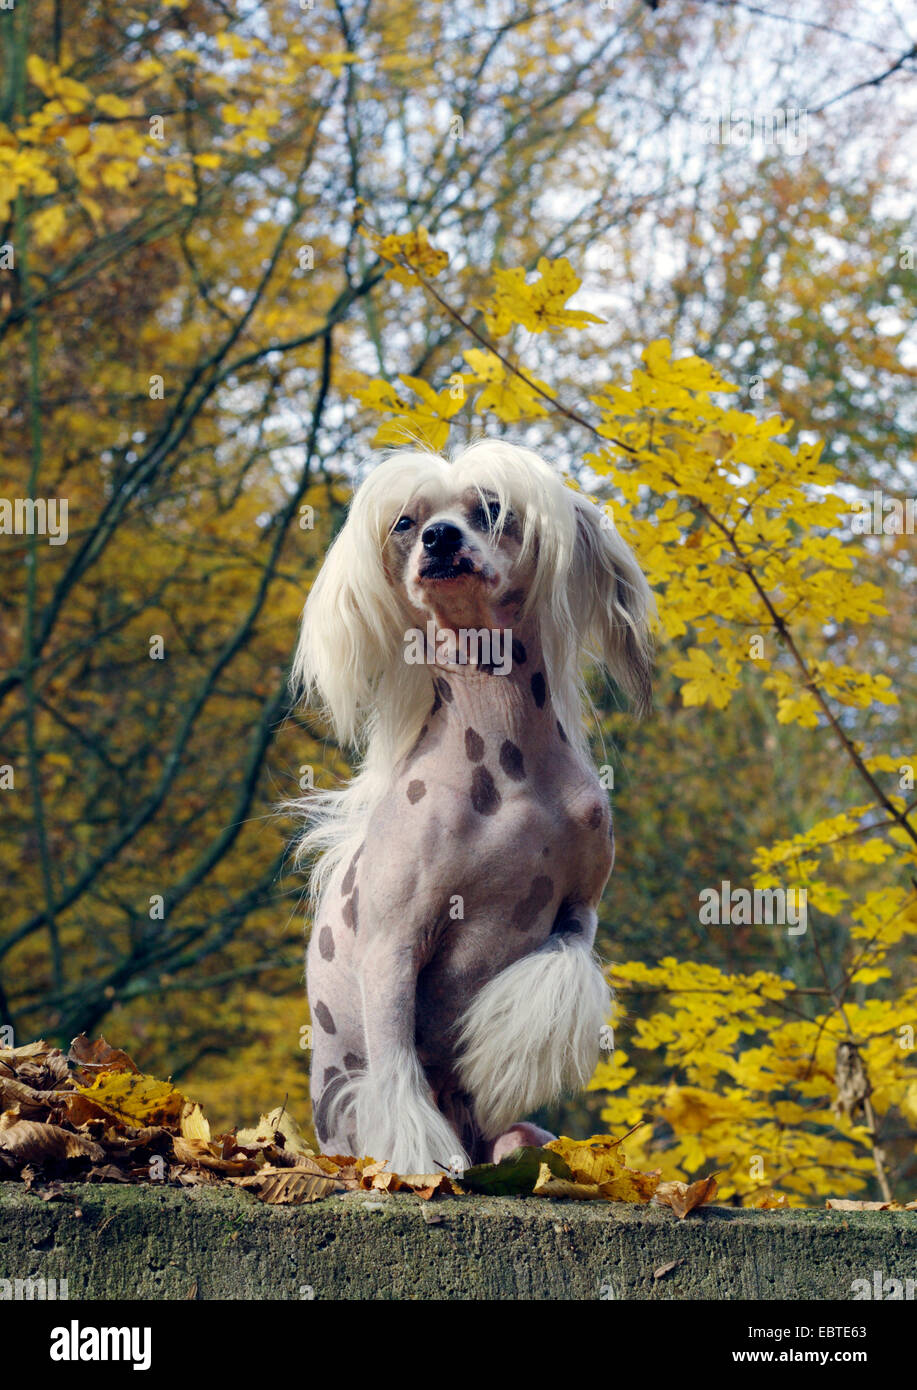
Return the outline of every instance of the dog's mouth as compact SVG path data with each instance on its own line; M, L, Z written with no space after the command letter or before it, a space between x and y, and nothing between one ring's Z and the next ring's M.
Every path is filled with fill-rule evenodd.
M437 556L429 557L418 570L418 578L421 583L450 583L467 576L486 578L484 571L476 567L470 557L464 553L450 556Z

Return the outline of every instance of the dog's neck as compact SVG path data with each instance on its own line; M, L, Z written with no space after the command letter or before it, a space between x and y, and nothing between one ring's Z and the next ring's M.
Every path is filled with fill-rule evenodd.
M510 669L503 675L494 670L494 662L482 664L449 660L439 653L429 665L434 692L430 719L457 730L463 739L469 730L482 737L486 732L501 733L521 746L550 737L557 738L559 727L552 700L537 624L533 618L513 625L511 641L507 639L506 654L510 656Z

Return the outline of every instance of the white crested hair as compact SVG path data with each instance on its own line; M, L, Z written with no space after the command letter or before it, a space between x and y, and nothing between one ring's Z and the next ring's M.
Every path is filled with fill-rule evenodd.
M642 714L650 704L652 595L636 559L599 504L572 488L533 451L501 441L484 439L463 448L450 459L418 449L395 450L374 467L353 495L346 522L333 542L306 601L291 676L293 692L305 701L320 704L341 745L351 745L360 760L355 777L342 789L316 791L293 805L306 814L309 825L299 844L296 859L322 853L311 878L314 903L335 868L359 846L370 815L388 785L393 767L414 743L430 704L430 671L403 659L405 632L417 623L401 590L390 582L383 566L383 546L396 520L420 492L439 506L471 487L500 507L491 524L497 537L511 508L521 524L520 562L529 562L533 575L522 616L537 615L548 685L559 718L571 742L586 754L585 675L589 666L604 667Z

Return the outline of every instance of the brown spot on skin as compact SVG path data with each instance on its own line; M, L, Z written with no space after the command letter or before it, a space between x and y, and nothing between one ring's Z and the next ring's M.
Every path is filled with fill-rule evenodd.
M347 1071L359 1071L365 1069L366 1063L365 1058L361 1055L350 1052L344 1055L343 1064Z
M421 780L415 779L410 782L407 788L407 797L410 803L414 804L420 800L426 793L426 788L425 783Z
M342 919L345 925L351 929L356 935L358 928L358 889L355 888L351 897L342 907Z
M326 925L321 929L318 942L319 952L322 958L327 961L331 961L334 957L335 953L335 947L333 933L330 927Z
M526 776L523 755L520 748L509 740L505 740L501 747L499 757L501 768L510 780L518 782L524 781Z
M342 897L348 897L353 888L355 880L357 862L363 850L364 846L361 844L354 854L347 870L341 884L341 891Z
M341 1074L340 1069L335 1066L330 1066L325 1069L323 1080L323 1087L327 1087L333 1079Z
M471 790L471 800L473 808L481 815L494 815L501 805L501 797L495 786L492 776L485 766L480 765L474 768Z
M511 645L512 655L514 664L521 665L525 664L527 657L526 649L522 642L514 638Z
M330 1035L336 1034L336 1027L331 1012L325 1003L321 1001L317 1001L314 1007L313 1013L317 1021L323 1030Z
M533 881L526 897L517 904L511 916L511 924L516 930L527 931L536 924L538 916L553 896L554 886L551 878L540 874Z
M452 689L447 680L442 677L438 677L435 682L435 686L442 700L447 703L452 703L453 699L453 694Z
M472 728L468 727L465 732L465 747L467 759L472 762L478 762L484 757L484 744L483 740L477 732Z
M600 803L596 803L591 810L589 815L587 824L589 829L593 830L597 829L601 826L603 819L603 811Z
M557 725L558 732L561 739L564 743L568 743L568 739L561 723L558 720Z
M539 709L543 707L545 703L547 691L544 675L540 672L536 672L531 679L531 689L536 705Z

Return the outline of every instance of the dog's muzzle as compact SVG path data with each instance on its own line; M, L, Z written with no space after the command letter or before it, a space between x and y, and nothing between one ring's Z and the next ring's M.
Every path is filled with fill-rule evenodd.
M452 522L435 522L425 528L421 537L424 552L418 571L419 579L446 580L477 572L471 557L463 551L464 537L460 528Z

